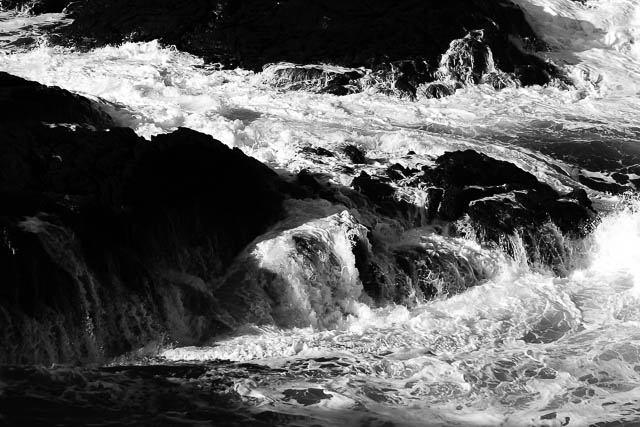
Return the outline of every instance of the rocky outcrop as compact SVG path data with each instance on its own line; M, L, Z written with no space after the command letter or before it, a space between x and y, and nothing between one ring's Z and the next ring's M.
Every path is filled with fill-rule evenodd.
M210 282L221 276L236 254L282 215L283 183L268 167L208 136L184 128L146 141L127 128L93 129L111 122L91 102L62 90L3 76L2 96L26 93L24 102L36 103L36 94L50 110L35 106L32 115L25 104L22 116L6 115L0 126L0 267L3 272L3 285L0 294L0 363L48 363L56 361L91 361L123 353L163 339L193 344L225 327L216 321L216 299L212 296ZM63 126L58 123L81 123L85 126Z
M472 30L481 30L498 68L507 73L515 73L525 84L546 82L556 69L540 59L525 52L523 46L536 46L537 38L521 10L509 0L454 0L449 2L412 0L399 3L389 0L358 0L352 1L324 0L311 3L301 0L278 1L274 0L202 0L187 2L172 0L141 1L113 0L84 0L73 4L69 9L74 21L65 33L80 44L88 42L93 46L120 42L124 40L143 41L158 39L164 43L226 65L259 70L266 64L282 62L301 64L317 64L326 63L348 67L365 67L397 74L393 83L399 82L398 89L411 92L410 88L433 79L441 57L453 40L462 39Z

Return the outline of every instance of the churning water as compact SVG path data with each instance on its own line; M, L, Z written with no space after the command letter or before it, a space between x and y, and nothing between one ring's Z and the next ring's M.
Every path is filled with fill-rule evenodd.
M529 266L523 256L513 259L469 240L435 236L428 227L398 234L389 223L388 245L420 244L429 250L454 253L474 271L482 270L489 278L462 293L410 307L367 305L348 240L362 231L347 207L327 206L319 202L290 202L290 219L256 241L241 257L250 257L257 265L289 279L282 289L281 328L248 325L206 347L144 349L155 356L143 360L134 355L112 363L202 367L199 378L177 378L184 387L224 378L224 388L247 413L281 413L266 423L298 425L432 425L579 426L618 421L640 421L640 203L635 195L612 196L592 191L590 195L603 216L586 241L572 242L566 276ZM126 43L84 52L47 45L44 29L63 20L63 15L26 16L10 12L0 13L0 70L51 85L56 85L97 100L121 123L145 137L188 127L211 135L228 145L238 147L282 173L306 170L324 173L337 184L349 185L352 176L339 162L325 163L302 149L309 146L330 149L348 144L360 146L374 162L360 166L364 170L383 170L391 162L427 164L446 151L469 148L514 163L561 191L576 185L577 168L540 151L548 141L640 144L640 0L591 0L585 5L568 0L517 0L550 47L549 57L566 68L575 86L511 87L498 91L484 85L467 87L446 98L407 100L367 91L343 97L277 90L268 85L269 74L240 70L217 70L196 57L154 43ZM122 395L127 379L121 374L62 367L38 371L40 376L65 385L66 392L89 397L100 386L108 401ZM316 269L297 253L291 235L313 234L337 258L340 271ZM188 413L171 414L166 419L196 422ZM405 198L417 201L421 194L408 193ZM327 305L337 308L327 315Z

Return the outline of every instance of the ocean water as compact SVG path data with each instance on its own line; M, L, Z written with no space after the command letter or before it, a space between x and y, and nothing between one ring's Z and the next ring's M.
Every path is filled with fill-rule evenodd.
M566 276L528 265L523 255L512 258L469 239L441 237L427 227L399 232L390 223L385 231L388 245L419 244L432 251L453 253L487 274L479 285L458 294L409 307L394 305L375 307L363 295L348 238L365 233L349 207L310 201L288 203L289 218L252 244L240 258L249 257L261 267L289 278L281 287L280 327L246 324L230 335L199 348L151 344L140 352L109 362L109 366L85 368L53 367L17 371L62 385L65 393L34 387L33 395L60 405L76 400L91 404L99 389L104 401L124 411L127 422L217 424L202 405L192 410L165 409L164 418L134 418L126 410L126 387L136 388L135 396L157 396L141 381L133 381L125 373L152 367L168 377L175 393L190 397L194 389L225 390L235 414L246 413L248 422L279 425L446 426L535 426L640 425L640 200L633 192L618 196L588 190L602 217L586 240L573 242ZM446 98L409 100L368 91L343 97L273 89L269 84L269 73L215 69L196 57L156 43L125 43L84 52L48 45L45 29L64 21L63 15L29 16L14 12L0 12L0 70L50 85L56 85L99 101L123 125L146 137L187 127L206 133L259 159L284 175L306 170L321 173L336 184L349 185L356 169L375 174L396 162L409 166L429 163L443 152L469 148L515 164L562 192L574 187L580 174L601 175L545 153L546 143L560 141L566 144L640 144L640 0L588 0L585 5L568 0L517 0L550 48L542 53L564 68L575 85L568 88L559 82L543 87L511 87L498 91L486 85L467 87ZM292 243L292 235L313 235L336 257L340 271L326 271L307 265ZM357 145L373 161L356 167L340 155L327 162L306 148L320 147L333 151L347 145ZM125 422L110 412L99 421L83 413L66 420L66 424ZM405 200L419 202L423 193L405 188ZM227 402L214 402L219 417ZM197 374L187 375L179 369L193 369Z

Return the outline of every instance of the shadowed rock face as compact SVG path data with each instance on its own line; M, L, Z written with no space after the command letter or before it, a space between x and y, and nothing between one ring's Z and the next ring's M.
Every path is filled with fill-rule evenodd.
M216 307L207 282L221 275L236 254L281 215L281 180L266 166L206 135L185 128L146 141L127 128L107 127L112 123L97 104L58 88L49 88L7 75L1 75L0 100L11 100L14 109L0 119L0 268L4 274L0 291L0 363L71 361L89 361L117 355L163 337L193 344L225 327L216 321Z
M282 61L305 64L326 62L351 67L368 66L408 59L426 61L435 71L440 57L448 48L451 40L463 38L470 30L483 30L498 67L504 71L539 77L527 79L527 83L537 83L536 79L547 79L551 67L539 59L522 52L521 46L534 44L537 38L520 9L509 0L466 0L438 1L411 0L400 3L390 0L324 0L311 3L303 0L200 0L188 2L173 0L87 0L75 3L69 8L75 20L66 34L78 40L89 36L95 46L127 40L141 41L157 39L215 62L258 70L265 64Z
M0 123L33 122L80 124L97 128L103 128L114 126L114 122L108 114L101 110L97 103L59 88L45 86L0 71L0 105L11 106L5 110L0 117Z

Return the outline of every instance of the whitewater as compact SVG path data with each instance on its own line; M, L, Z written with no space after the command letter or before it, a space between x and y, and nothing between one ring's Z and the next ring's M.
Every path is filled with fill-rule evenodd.
M571 261L563 275L527 263L524 252L514 257L483 247L472 239L436 236L428 226L399 234L391 223L385 231L388 245L420 244L433 251L449 251L487 272L489 279L456 295L408 307L397 305L376 307L361 298L362 288L347 239L361 232L348 207L313 201L288 202L289 220L260 238L242 256L257 260L260 266L290 278L289 303L298 309L284 312L282 327L248 324L202 348L156 343L110 362L110 366L128 365L203 366L212 378L224 377L250 414L273 411L291 416L270 421L277 425L464 426L537 426L640 425L640 201L635 193L616 195L587 190L601 216L586 240L571 242ZM0 70L48 85L59 86L97 101L122 125L147 138L183 127L203 132L260 160L285 177L304 170L322 174L337 185L350 186L353 174L344 158L326 159L308 150L356 145L373 161L357 167L373 175L395 162L410 167L432 163L435 157L449 151L471 149L515 164L561 192L577 185L580 168L538 151L548 141L640 144L640 0L589 0L584 4L568 0L516 0L550 49L542 54L564 68L574 84L568 88L559 81L543 87L510 87L497 91L487 85L465 87L447 98L410 100L371 91L343 96L279 90L269 85L269 70L259 73L243 70L221 70L194 56L156 43L126 43L84 51L49 45L45 29L66 21L60 14L32 16L13 11L0 13ZM293 232L313 234L332 248L343 269L314 278L289 242ZM94 379L81 368L60 366L43 368L40 374L54 378L87 377L85 389L69 385L73 393L90 395L98 382L106 393L118 393L124 378L104 375ZM317 299L334 299L341 311L324 320L316 315ZM331 295L312 295L322 284L332 282L340 291ZM420 193L406 188L405 200L419 203ZM176 420L189 418L184 414L171 414Z

